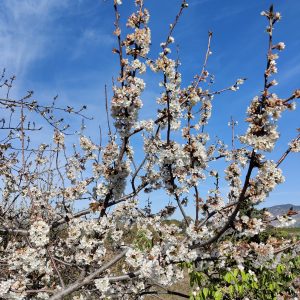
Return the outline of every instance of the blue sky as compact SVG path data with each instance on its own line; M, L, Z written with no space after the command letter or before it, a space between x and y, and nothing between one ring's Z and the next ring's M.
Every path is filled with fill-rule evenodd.
M16 74L17 80L12 96L17 97L24 95L27 90L35 90L35 98L45 103L58 93L62 105L71 105L77 107L88 105L90 114L96 119L87 126L89 136L98 136L98 124L105 128L104 84L111 86L112 76L117 77L118 67L118 59L110 50L117 45L114 36L112 0L102 1L96 0L0 0L0 68L5 67L8 74ZM232 85L236 79L246 77L247 81L238 92L226 93L215 98L213 116L208 128L213 138L217 135L224 138L225 142L230 143L230 131L227 125L231 115L240 122L236 132L242 134L246 128L243 123L246 109L251 99L263 89L263 73L266 62L267 37L265 33L266 19L260 16L260 12L270 6L271 2L263 0L257 1L223 0L189 0L189 5L176 29L174 37L180 48L181 69L184 84L188 84L201 67L207 43L207 30L213 31L212 52L208 68L209 72L215 75L215 84L212 89L215 90ZM282 19L276 27L274 34L275 43L283 41L286 45L286 50L281 53L278 62L279 75L275 76L279 84L274 90L279 96L288 97L295 89L300 88L300 17L300 0L295 0L273 1L276 11L281 11ZM153 46L151 54L154 58L159 50L159 43L165 40L169 25L174 19L180 5L178 0L145 1L151 15L152 41ZM266 202L267 206L283 203L300 203L300 178L299 174L300 162L299 155L293 154L281 165L287 180L284 185L279 186ZM300 127L300 109L295 112L287 112L280 122L281 140L276 147L277 154L271 157L277 159L286 148L289 141L296 133L295 129ZM155 110L155 100L160 91L157 83L147 83L149 88L144 95L144 107L141 115L149 118ZM132 1L124 0L121 10L123 22L133 8ZM80 120L69 120L75 128L79 126ZM145 79L153 80L154 76L146 75Z

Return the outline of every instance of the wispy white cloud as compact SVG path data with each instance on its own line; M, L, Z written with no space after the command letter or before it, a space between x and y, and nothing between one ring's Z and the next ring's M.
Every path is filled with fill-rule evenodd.
M29 65L46 54L47 50L47 46L50 41L49 36L46 35L49 31L48 28L55 19L55 10L65 7L68 1L52 0L42 0L38 1L34 0L2 0L0 4L0 68L4 67L8 69L9 73L13 73L23 77Z
M236 7L234 8L230 6L225 7L227 6L222 7L223 9L217 14L216 15L213 19L214 21L218 21L230 18L236 15L240 14L244 11L247 10L247 6L246 5L242 7Z
M289 67L281 73L280 79L282 82L282 84L286 84L289 83L290 80L295 79L297 78L298 80L300 73L300 68L299 57L296 57L298 58L291 63L289 63Z
M85 51L90 47L96 47L103 46L105 47L113 45L115 43L115 39L112 34L105 33L99 30L95 30L94 28L89 28L84 30L78 39L77 44L74 49L71 57L72 59L76 59L83 55L84 55Z

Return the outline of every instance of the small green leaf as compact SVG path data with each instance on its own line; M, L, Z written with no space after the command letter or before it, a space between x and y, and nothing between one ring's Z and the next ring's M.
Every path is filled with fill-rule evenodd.
M239 284L238 289L239 294L241 294L242 296L244 289L242 285L240 285Z
M214 300L221 300L222 298L222 293L220 291L216 291L214 294Z
M247 282L248 280L249 275L247 274L243 271L241 271L242 280L243 282Z
M234 288L231 284L229 287L229 292L232 297L234 293Z
M206 299L209 293L209 289L208 288L204 288L202 291L204 298L205 299Z
M239 272L239 269L234 269L233 272L233 276L236 278Z
M234 279L231 273L229 273L229 272L225 274L224 279L227 283L231 283L233 280Z

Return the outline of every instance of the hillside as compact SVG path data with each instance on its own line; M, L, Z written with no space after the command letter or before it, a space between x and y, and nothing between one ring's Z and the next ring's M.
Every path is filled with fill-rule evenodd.
M300 205L284 204L280 205L278 205L270 207L267 208L269 212L273 214L274 216L286 214L291 207L296 211L298 212L298 214L292 217L296 220L296 223L292 225L294 226L292 227L300 227Z

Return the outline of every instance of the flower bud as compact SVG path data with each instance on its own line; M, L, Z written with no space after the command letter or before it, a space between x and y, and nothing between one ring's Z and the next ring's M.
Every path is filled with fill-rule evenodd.
M285 49L285 44L283 42L279 42L278 44L273 46L273 49L279 49L277 50L281 51Z

